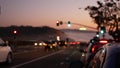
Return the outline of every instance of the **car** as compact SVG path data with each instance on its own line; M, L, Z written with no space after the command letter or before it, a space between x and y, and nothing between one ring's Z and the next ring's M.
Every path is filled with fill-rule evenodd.
M82 66L81 68L120 68L120 42L115 43L117 42L112 42L107 44L106 44L98 49L96 50L94 54L92 54L92 59L91 57L90 62L84 63L81 61L72 63L70 66L70 68L74 68L74 66L78 65L77 66L76 68Z
M98 49L93 56L93 57L90 62L89 64L88 62L88 67L101 68L120 68L120 57L119 59L120 55L120 43L116 43L114 42L112 43L106 44L106 45Z
M6 62L4 63L8 64L12 63L12 50L10 46L9 47L8 43L5 43L0 37L0 62Z
M64 40L60 41L57 42L60 47L65 47L63 46L67 47L67 43L68 45L67 41L62 41Z
M46 44L45 47L45 51L53 50L57 50L58 49L57 42L53 41L46 41L45 44Z
M108 43L108 40L106 39L98 39L100 40L93 42L95 43L91 42L89 43L88 47L84 50L79 50L83 53L82 54L81 58L82 62L89 62L92 57L92 54L94 54L96 50L103 46L104 45Z

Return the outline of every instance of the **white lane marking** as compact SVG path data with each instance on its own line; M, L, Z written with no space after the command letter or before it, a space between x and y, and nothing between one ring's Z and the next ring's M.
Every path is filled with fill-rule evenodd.
M41 57L34 59L30 61L19 64L11 67L11 68L15 68L20 67L27 64L40 60L48 57L62 52L65 50L61 50L56 52L55 52Z

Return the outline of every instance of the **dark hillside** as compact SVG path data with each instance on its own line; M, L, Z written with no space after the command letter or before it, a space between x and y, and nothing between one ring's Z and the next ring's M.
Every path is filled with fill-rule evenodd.
M46 40L53 39L54 37L54 40L56 36L60 36L65 37L65 34L59 30L46 26L40 27L25 26L12 26L8 27L0 27L0 37L6 40L16 39L17 40ZM13 32L15 29L17 32L15 35Z

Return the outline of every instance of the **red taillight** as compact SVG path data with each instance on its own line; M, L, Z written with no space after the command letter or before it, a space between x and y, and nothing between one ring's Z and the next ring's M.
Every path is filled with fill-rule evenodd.
M94 53L96 48L96 45L92 47L91 52Z
M102 43L105 44L109 42L106 40L100 40L99 43Z
M92 54L95 50L95 49L93 46L92 50Z

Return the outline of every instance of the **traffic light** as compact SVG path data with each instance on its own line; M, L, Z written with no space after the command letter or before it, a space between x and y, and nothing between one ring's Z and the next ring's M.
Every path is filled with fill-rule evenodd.
M62 21L59 22L61 26L63 23Z
M67 25L68 25L69 28L71 26L71 22L69 20Z
M92 39L91 38L90 43L94 43L95 41L96 40Z
M100 38L99 37L99 32L97 32L96 35L96 37Z
M64 23L61 21L57 21L56 26L62 25Z
M90 41L90 43L95 44L93 43L97 43L99 41L99 37L93 37Z
M100 26L100 33L102 34L106 33L106 29L103 25L101 28Z
M57 21L56 26L59 26L59 21Z

